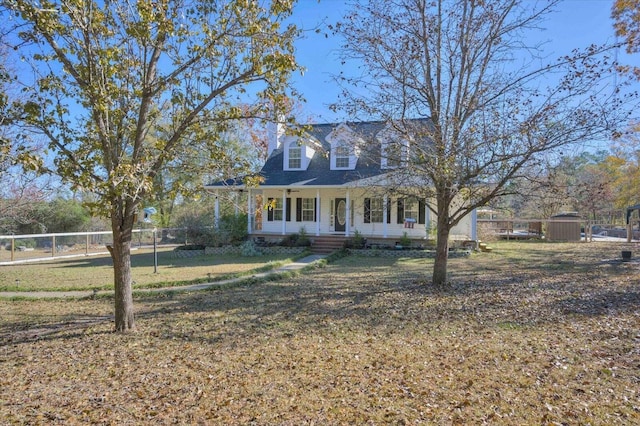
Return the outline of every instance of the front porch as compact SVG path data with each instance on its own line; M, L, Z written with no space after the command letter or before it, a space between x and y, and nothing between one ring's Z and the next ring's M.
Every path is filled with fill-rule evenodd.
M252 239L258 238L270 241L284 238L288 235L302 233L310 238L331 237L344 240L358 235L381 245L394 246L402 238L410 238L416 246L424 245L435 237L435 217L428 208L429 200L412 197L394 197L381 189L371 188L347 188L343 187L311 188L303 187L265 188L250 188L234 191L243 197L233 195L228 198L235 200L242 199L246 207L241 209L247 212L247 230ZM475 219L472 214L468 220L464 220L451 231L456 239L475 240ZM216 224L219 219L219 197L215 196L215 216Z

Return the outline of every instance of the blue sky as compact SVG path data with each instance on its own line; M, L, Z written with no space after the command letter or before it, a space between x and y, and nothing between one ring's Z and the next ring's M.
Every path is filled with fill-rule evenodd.
M331 112L327 106L336 100L339 91L330 76L338 74L341 70L340 62L336 56L341 42L324 28L320 35L311 30L318 27L323 21L327 24L332 24L339 20L348 9L344 0L299 0L291 21L307 30L305 39L299 41L297 45L297 60L308 69L303 76L296 76L294 85L307 100L302 117L312 117L314 122L333 122L340 121L342 117ZM598 44L615 41L615 37L610 16L612 0L565 0L544 24L546 29L531 34L537 41L547 41L544 52L554 57L568 53L575 48L581 48L594 44Z

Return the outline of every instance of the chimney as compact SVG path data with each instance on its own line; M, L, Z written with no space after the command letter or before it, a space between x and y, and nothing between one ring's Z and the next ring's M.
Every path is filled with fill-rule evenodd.
M267 125L268 151L268 156L270 156L274 150L280 148L282 143L282 139L285 133L285 120L283 116L279 116L276 122L269 122Z

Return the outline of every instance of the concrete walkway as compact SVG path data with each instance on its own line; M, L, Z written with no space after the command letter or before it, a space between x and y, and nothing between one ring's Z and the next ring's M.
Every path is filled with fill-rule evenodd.
M172 291L179 292L197 291L204 290L209 288L248 280L254 278L263 278L272 275L292 271L300 270L309 265L326 257L326 255L320 254L313 254L270 271L219 281L175 287L139 289L134 289L134 293L155 293ZM113 295L113 290L92 291L87 290L81 291L47 291L25 292L12 291L10 292L0 292L0 298L13 298L17 297L38 299L43 298L87 298L92 296L105 295Z

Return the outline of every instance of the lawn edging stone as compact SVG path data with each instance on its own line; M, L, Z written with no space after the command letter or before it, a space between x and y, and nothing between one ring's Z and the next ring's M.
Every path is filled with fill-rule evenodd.
M228 246L216 247L207 247L203 250L174 250L172 254L174 258L188 258L207 255L241 255L241 247L229 245ZM308 247L292 247L272 246L270 247L259 247L258 250L264 255L298 255L303 253Z
M295 255L303 253L307 247L295 247L273 246L268 247L256 247L263 255ZM229 254L236 255L240 255L242 250L240 246L235 246L227 245L229 246L215 247L205 247L205 255L225 255Z
M412 249L405 249L401 250L393 249L349 249L351 254L358 256L369 257L378 257L397 258L401 257L414 258L436 258L436 250ZM471 255L471 250L455 249L449 251L449 257L454 258L467 257Z
M172 253L172 257L175 258L189 258L206 255L205 254L206 250L178 250L174 249Z

